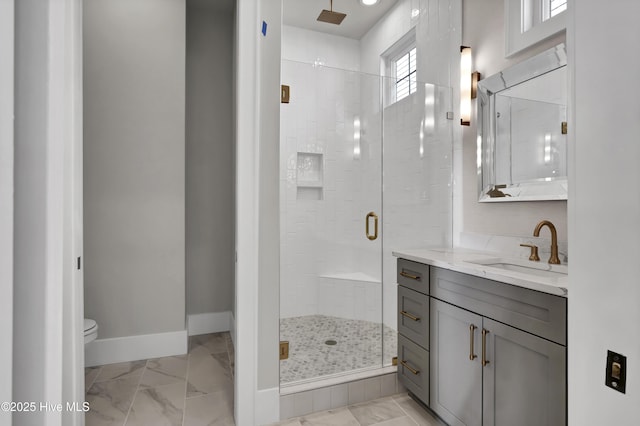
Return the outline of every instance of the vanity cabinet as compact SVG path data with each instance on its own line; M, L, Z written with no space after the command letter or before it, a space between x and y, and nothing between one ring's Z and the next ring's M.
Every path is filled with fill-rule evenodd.
M414 295L415 291L398 286L398 308L411 306L412 314L419 314L421 321L428 312L428 339L424 340L425 332L413 334L405 329L399 313L399 360L408 359L413 363L427 362L429 370L427 375L428 391L415 392L410 380L423 373L422 366L418 375L399 365L399 380L413 393L451 426L513 426L542 425L553 426L566 425L566 298L536 291L432 266L422 265L429 268L429 290L419 296ZM412 361L419 358L418 353L425 355L420 361ZM401 271L401 262L399 258L397 271ZM425 296L428 300L428 306L423 306Z
M565 382L566 348L557 344L442 301L431 298L431 311L432 344L431 349L431 409L438 414L451 426L484 426L489 425L504 426L547 425L552 426L565 424L566 387Z

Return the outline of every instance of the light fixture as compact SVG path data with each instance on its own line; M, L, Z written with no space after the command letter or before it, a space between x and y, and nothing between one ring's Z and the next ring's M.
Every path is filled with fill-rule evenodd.
M360 0L360 3L363 5L367 6L371 6L376 4L380 1L378 0Z
M470 125L471 113L471 99L475 99L477 96L477 83L480 78L480 72L471 72L472 62L471 48L466 46L461 46L460 50L461 54L460 71L461 82L460 85L460 105L461 125L468 126Z

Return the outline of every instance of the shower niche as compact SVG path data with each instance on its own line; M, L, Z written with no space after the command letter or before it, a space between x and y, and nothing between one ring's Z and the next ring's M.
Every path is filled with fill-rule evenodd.
M301 200L323 200L323 154L319 153L298 152L296 160L296 184L297 186L296 199Z

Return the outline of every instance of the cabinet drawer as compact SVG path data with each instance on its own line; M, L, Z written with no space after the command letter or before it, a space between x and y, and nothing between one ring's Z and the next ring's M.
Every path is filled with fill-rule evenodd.
M566 346L566 302L565 298L478 277L444 269L433 267L430 273L430 291L432 296L481 315L504 323L560 344Z
M397 264L397 283L401 285L424 294L429 294L429 265L422 264L404 259L398 259Z
M398 285L398 332L424 348L429 350L429 296Z
M400 334L398 337L398 378L402 384L425 404L429 405L429 352Z

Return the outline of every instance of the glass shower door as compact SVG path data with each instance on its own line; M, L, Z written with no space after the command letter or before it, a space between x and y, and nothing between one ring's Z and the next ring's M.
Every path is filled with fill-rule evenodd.
M290 86L290 101L281 105L281 267L280 326L281 340L289 341L289 358L280 362L281 385L304 382L382 366L383 331L382 320L382 116L380 104L380 77L340 69L282 60L282 83Z

